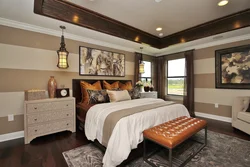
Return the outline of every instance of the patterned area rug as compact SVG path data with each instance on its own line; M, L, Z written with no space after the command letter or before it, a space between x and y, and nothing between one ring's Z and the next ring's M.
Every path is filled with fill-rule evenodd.
M208 130L208 141L207 146L190 161L186 166L191 167L250 167L250 141L243 140L238 138L217 133ZM99 149L92 144L88 144L62 153L69 167L101 167L103 154ZM174 163L177 164L178 163L178 159L185 160L185 158L197 149L201 145L196 143L192 140L189 140L179 146L173 151L174 159ZM158 166L162 167L164 166L168 166L167 158L169 154L164 149L155 155L149 160ZM152 167L144 162L142 158L136 159L138 160L133 161L126 166L128 167ZM201 132L195 135L193 139L201 141L205 141L203 139L204 132Z

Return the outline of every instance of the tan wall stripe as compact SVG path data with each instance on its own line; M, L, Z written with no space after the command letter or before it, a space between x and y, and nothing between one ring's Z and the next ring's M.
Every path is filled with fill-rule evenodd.
M51 76L55 76L55 78L58 84L58 86L63 85L68 88L72 89L72 79L92 79L123 80L132 80L133 82L134 76L135 75L128 75L124 77L108 77L100 76L102 77L92 76L79 76L79 74L75 72L70 72L50 71L28 70L3 69L0 68L0 92L13 92L22 91L34 88L39 89L43 89L47 90L47 84L50 77Z
M230 106L223 105L219 105L218 109L217 107L216 109L214 104L205 103L201 103L197 102L195 104L195 111L198 112L209 114L221 116L225 117L229 117L231 118L232 116L232 112L231 114L232 107Z
M245 41L241 41L225 44L216 46L195 50L194 55L194 60L202 59L213 58L215 57L215 50L217 50L233 47L244 45L250 44L250 40L243 40Z
M195 102L207 103L211 103L213 104L217 103L220 105L226 105L231 106L233 103L234 98L240 96L249 96L250 92L250 90L236 89L226 89L200 88L195 88L194 92L195 94Z
M11 133L19 131L23 131L24 129L24 115L15 115L14 117L14 121L8 121L8 117L0 117L0 135L2 134Z
M49 50L56 51L59 49L60 42L60 38L58 37L35 32L18 29L0 25L0 43L29 47ZM125 60L127 61L134 62L134 53L115 49L96 45L86 43L73 40L67 39L67 36L65 36L66 43L66 47L67 49L70 53L79 54L79 46L84 46L94 48L101 49L114 52L122 53L126 55Z
M197 88L215 88L215 74L196 74L194 77L194 83L195 81L194 87Z

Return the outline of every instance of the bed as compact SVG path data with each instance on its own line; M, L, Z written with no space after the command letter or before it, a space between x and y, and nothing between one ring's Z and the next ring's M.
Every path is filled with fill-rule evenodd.
M103 160L103 167L112 167L116 166L120 164L127 159L132 149L137 148L138 144L143 141L142 131L146 129L181 116L186 116L190 117L188 112L186 108L181 104L175 104L172 102L168 102L158 99L144 98L146 99L139 99L110 103L97 104L89 108L86 115L85 124L85 133L87 138L92 141L97 141L104 146L105 150L105 154ZM81 91L77 90L74 86L79 86L80 80L73 80L73 96L76 97L76 101L80 101L81 94L80 96ZM96 81L90 80L90 83L94 83ZM115 81L109 80L110 84ZM126 82L124 79L120 82ZM114 121L115 118L118 121Z

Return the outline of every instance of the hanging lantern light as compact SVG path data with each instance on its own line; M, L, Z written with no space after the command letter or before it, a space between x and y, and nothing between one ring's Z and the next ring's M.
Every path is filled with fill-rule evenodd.
M67 69L69 67L68 62L68 56L69 52L67 51L65 47L66 45L64 40L64 36L63 34L64 32L63 31L67 28L64 26L60 26L60 27L62 30L62 34L61 39L60 48L57 52L58 56L58 62L57 67L63 69Z
M143 56L142 51L143 47L140 47L141 51L141 56L139 64L139 73L141 74L145 73L144 68Z

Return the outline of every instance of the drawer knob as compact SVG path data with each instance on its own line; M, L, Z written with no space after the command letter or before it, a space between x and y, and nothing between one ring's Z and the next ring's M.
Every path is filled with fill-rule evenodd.
M67 122L67 127L69 125Z
M37 130L34 131L37 132Z
M33 108L36 109L37 109L37 107Z
M65 106L70 106L68 104Z
M66 115L69 116L69 114Z
M34 119L34 121L37 121L37 119Z

